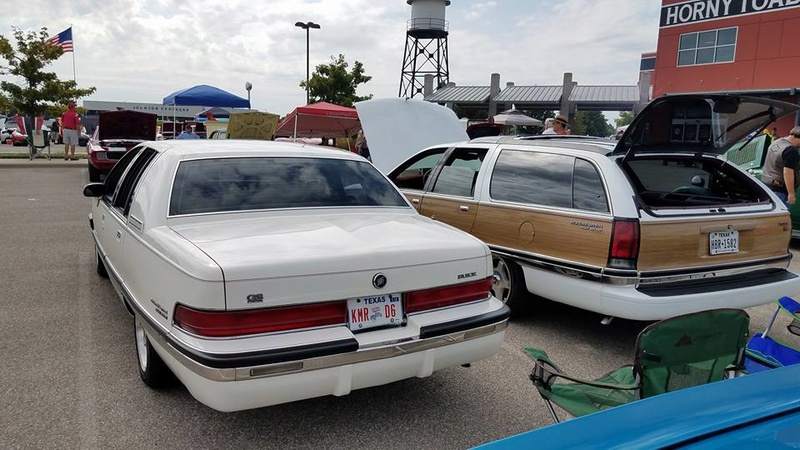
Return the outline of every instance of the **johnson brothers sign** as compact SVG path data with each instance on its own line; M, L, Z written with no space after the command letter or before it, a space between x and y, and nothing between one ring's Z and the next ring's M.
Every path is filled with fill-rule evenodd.
M800 7L800 0L697 0L661 7L660 27L667 27L711 20L729 18L737 16L769 12L784 9Z

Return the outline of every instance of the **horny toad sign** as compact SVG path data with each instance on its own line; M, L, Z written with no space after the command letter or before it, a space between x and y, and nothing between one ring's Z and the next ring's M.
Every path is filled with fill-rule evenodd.
M770 12L782 9L800 7L800 0L698 0L664 6L661 8L660 27L667 27L704 21L728 18L737 16Z

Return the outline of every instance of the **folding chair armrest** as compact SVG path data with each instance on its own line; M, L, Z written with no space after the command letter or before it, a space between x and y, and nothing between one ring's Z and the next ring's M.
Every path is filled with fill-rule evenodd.
M797 301L790 297L784 296L776 301L781 308L785 311L791 315L796 319L800 320L800 305Z
M591 380L587 380L570 376L563 373L551 373L547 384L552 384L553 380L560 378L576 383L604 389L621 390L636 390L640 388L639 383L626 384L612 383L607 383ZM533 378L533 373L530 377Z

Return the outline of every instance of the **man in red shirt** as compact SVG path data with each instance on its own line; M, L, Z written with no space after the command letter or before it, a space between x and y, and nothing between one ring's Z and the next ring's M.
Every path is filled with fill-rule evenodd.
M75 110L75 105L73 102L69 102L67 111L64 112L61 116L61 121L63 137L63 141L65 146L65 160L77 160L75 153L78 143L80 124L80 119Z

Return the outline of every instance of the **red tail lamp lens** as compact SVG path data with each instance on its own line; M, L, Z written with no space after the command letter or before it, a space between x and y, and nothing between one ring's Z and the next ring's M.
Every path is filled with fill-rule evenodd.
M206 311L194 309L178 304L175 309L174 321L177 326L187 331L197 335L209 337L229 337L273 332L342 324L346 323L347 311L346 302L330 302L326 303L241 311Z
M473 282L443 287L410 292L405 295L405 307L407 313L412 313L474 301L486 299L489 295L492 285L492 278L489 277L485 279Z
M609 266L613 267L631 269L635 268L639 250L640 235L639 222L636 220L615 220L612 232L612 239L609 258Z

